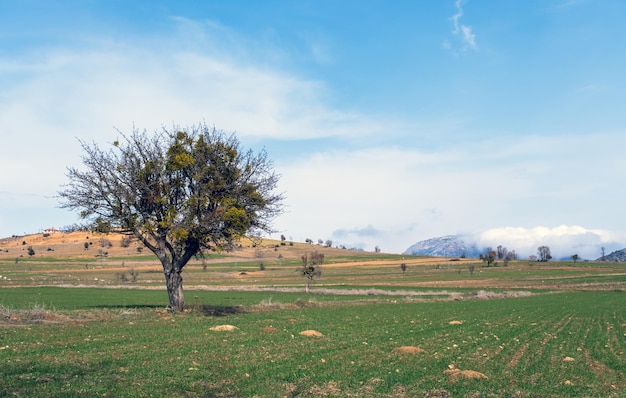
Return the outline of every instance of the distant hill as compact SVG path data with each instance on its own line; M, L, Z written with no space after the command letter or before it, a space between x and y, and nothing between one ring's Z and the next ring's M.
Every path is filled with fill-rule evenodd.
M442 257L458 257L477 258L481 252L475 243L466 243L459 235L451 235L449 236L437 237L421 241L418 242L408 248L403 254L412 255L424 255Z
M626 262L626 248L616 251L615 251L605 256L604 255L604 259L601 257L594 261L596 261L601 262L599 261L618 262Z

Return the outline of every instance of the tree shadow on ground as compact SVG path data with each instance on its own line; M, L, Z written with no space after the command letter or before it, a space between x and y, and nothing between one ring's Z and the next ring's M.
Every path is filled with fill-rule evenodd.
M246 312L243 306L226 306L203 304L193 304L188 306L188 308L194 311L198 311L206 316L215 317L220 317L232 315L241 314Z

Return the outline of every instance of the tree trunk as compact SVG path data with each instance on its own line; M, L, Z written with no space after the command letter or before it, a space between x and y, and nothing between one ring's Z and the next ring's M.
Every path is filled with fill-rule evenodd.
M182 312L184 309L183 280L181 271L171 270L173 271L165 272L166 284L170 304L169 305L169 309L176 312Z

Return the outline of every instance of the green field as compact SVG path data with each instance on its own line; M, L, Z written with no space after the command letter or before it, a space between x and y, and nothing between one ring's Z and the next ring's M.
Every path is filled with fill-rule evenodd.
M304 294L305 279L297 272L299 254L281 248L284 258L277 260L271 245L262 257L251 248L246 255L216 255L204 265L194 260L184 271L187 311L181 315L168 312L163 276L152 255L117 256L105 260L90 258L5 258L0 260L0 396L49 397L92 396L283 397L626 397L626 265L606 263L547 263L512 262L508 267L484 267L481 263L343 251L328 252L321 277L317 277L311 294ZM138 273L135 282L120 277L133 269ZM236 326L234 331L214 331L209 328L226 325ZM319 338L299 334L305 330L319 331ZM399 268L402 262L409 264L405 273Z
M504 299L445 301L414 301L411 297L358 295L342 296L276 292L210 291L186 291L190 311L180 316L163 311L163 291L41 287L0 290L4 327L0 330L1 396L200 396L247 397L315 396L410 397L415 396L626 397L626 294L622 291L592 292L565 292ZM481 372L487 379L461 379L443 373L448 368ZM238 330L227 332L210 331L209 327L225 324L237 326ZM405 346L420 347L420 353L400 353L393 350ZM312 329L321 332L323 337L304 337L299 332Z

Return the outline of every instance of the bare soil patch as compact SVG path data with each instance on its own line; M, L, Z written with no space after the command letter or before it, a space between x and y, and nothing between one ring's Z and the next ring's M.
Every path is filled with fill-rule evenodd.
M219 325L209 328L209 330L214 331L220 332L225 331L235 331L239 329L235 326L231 325Z
M403 354L418 354L426 351L422 349L422 348L414 346L402 346L393 349L393 352Z
M305 330L299 333L299 334L303 336L310 337L323 337L323 335L321 332L314 330Z
M448 375L450 382L455 382L461 379L477 379L488 380L487 376L480 372L472 370L448 369L444 371L444 374Z

